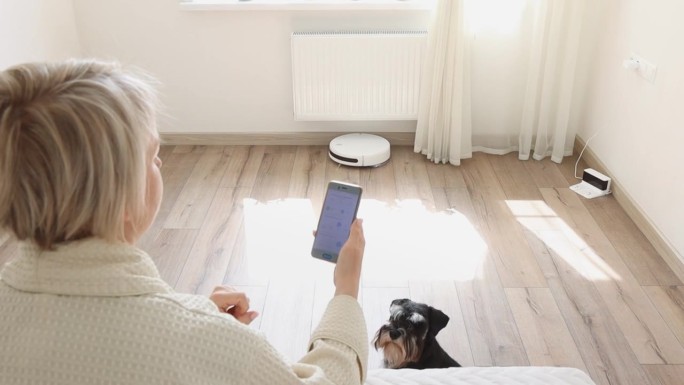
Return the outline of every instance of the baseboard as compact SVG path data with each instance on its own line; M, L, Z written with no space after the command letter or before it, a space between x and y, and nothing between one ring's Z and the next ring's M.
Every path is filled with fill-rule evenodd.
M596 155L591 148L587 147L583 153L582 158L590 167L611 177L611 190L616 200L646 237L657 251L663 258L680 280L684 281L684 257L680 256L676 250L657 228L634 200L615 178L600 159ZM574 148L575 153L579 154L585 146L586 142L577 136L575 141Z
M160 133L162 143L166 145L326 145L335 137L350 132L286 132L254 133L240 132L238 133ZM415 133L411 132L379 132L374 134L381 136L387 139L391 145L414 145Z

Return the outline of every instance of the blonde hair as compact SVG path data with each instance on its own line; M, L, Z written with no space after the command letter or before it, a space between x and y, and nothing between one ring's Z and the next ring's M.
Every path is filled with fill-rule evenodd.
M20 240L33 241L43 249L50 249L56 244L93 236L113 241L124 240L124 219L127 214L144 212L146 181L146 150L155 131L156 94L149 80L125 72L119 65L91 60L72 60L59 63L35 63L19 65L0 72L0 228L9 230Z

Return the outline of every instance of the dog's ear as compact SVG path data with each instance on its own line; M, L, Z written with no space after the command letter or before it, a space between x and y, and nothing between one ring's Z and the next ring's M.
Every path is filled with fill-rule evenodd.
M410 300L405 298L403 299L396 299L392 301L390 306L390 310L393 308L391 307L398 306L403 307L406 303L410 301Z
M429 333L435 336L448 324L450 318L446 314L439 310L429 306L429 314L430 320L429 329L428 333Z

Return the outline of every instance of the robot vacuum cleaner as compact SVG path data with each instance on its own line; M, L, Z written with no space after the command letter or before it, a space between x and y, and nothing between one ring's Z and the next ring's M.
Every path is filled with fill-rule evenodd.
M382 165L388 161L390 157L390 144L388 140L377 135L361 133L354 133L340 136L333 139L329 145L329 155L332 160L343 165L358 167L377 167Z

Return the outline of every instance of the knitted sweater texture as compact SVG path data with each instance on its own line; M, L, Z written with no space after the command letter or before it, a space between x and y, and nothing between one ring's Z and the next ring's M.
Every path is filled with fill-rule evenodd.
M363 314L357 300L348 296L337 296L332 299L310 341L308 353L297 363L288 363L267 341L261 333L242 324L229 315L220 312L207 297L177 293L161 279L151 258L144 252L130 245L110 243L92 238L62 245L53 251L42 251L30 244L24 244L19 255L5 265L0 275L0 384L353 384L360 384L365 380L368 342Z

